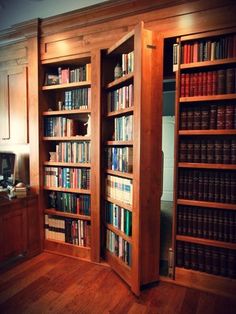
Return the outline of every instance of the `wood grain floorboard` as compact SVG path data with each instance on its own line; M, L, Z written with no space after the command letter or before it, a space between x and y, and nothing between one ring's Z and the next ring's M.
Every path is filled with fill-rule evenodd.
M165 282L161 282L154 287L143 290L139 298L135 297L126 284L110 268L67 257L51 254L45 252L25 262L18 265L11 269L1 270L0 277L0 314L37 314L50 313L63 314L68 313L91 314L187 314L236 314L236 299L230 299L209 293L172 284Z

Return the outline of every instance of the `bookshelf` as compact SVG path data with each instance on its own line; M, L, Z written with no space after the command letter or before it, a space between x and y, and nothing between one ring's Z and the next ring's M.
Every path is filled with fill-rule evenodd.
M141 287L159 280L160 205L162 168L161 149L162 85L162 68L163 40L154 33L145 29L142 22L102 54L102 152L103 156L102 171L102 200L101 204L102 222L102 253L104 258L118 274L130 287L135 294L139 295Z
M194 280L195 286L211 291L223 291L227 294L235 293L236 289L236 189L236 143L235 139L236 127L236 29L228 29L220 32L209 32L180 37L174 47L173 53L178 55L176 65L176 116L175 145L175 182L173 240L175 256L175 264L174 279L182 284L194 286L190 282Z
M71 56L54 60L43 60L42 65L42 84L40 98L41 126L42 124L40 153L41 175L41 193L40 204L44 218L44 246L45 250L59 254L80 258L95 262L100 262L100 165L100 147L99 143L100 135L100 112L98 107L100 82L99 70L100 66L100 56L97 51L81 55Z

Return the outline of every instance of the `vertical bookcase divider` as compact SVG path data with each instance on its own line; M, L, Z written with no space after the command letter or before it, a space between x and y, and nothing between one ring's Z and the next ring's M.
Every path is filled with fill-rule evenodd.
M230 295L234 295L236 291L236 170L236 48L236 28L228 29L183 36L177 39L179 55L179 61L176 73L176 117L175 140L174 218L173 231L173 246L175 254L175 265L174 276L178 282L207 290Z
M106 160L102 168L103 199L102 203L103 229L104 238L103 245L104 257L112 267L128 284L133 292L138 295L142 286L158 281L159 277L160 221L160 204L162 175L161 134L162 100L162 67L163 39L155 33L145 29L142 22L111 47L102 56L102 76L103 80L102 99L102 111L103 115L102 124L102 153ZM131 190L132 198L127 201L127 194L118 188L122 185ZM122 224L130 219L130 229L125 229ZM114 77L114 73L120 72L119 77ZM127 162L130 167L125 167Z

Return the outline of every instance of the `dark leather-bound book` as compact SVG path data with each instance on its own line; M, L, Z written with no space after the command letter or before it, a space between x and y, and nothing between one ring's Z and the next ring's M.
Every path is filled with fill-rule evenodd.
M198 195L197 199L199 200L203 200L204 192L204 180L203 173L201 172L199 172L199 176L198 179L199 183L198 188Z
M186 96L185 91L186 79L186 75L185 73L181 73L180 80L180 93L181 97L185 97Z
M202 96L203 94L203 74L204 73L200 72L198 74L198 79L197 90L197 94L198 96Z
M221 202L225 202L225 177L223 172L220 172L220 196L219 201Z
M212 272L214 275L218 275L220 272L220 258L219 249L217 247L213 247L212 250Z
M178 267L183 267L184 265L184 251L183 247L184 243L180 241L177 241L176 250L176 263Z
M193 234L193 208L191 207L187 207L187 234L188 236L192 236Z
M208 221L208 237L209 239L213 239L213 212L214 211L210 210L208 212L208 218L209 216Z
M197 211L197 236L199 237L203 237L203 209L199 207Z
M204 246L203 246L199 244L197 246L198 265L198 267L199 271L200 271L204 272L205 270L205 257Z
M230 174L231 178L230 179L231 183L230 181L231 191L231 201L230 203L236 204L236 175L234 172Z
M187 198L190 199L194 199L193 196L194 198L193 191L193 183L194 179L193 181L194 177L193 171L192 169L188 171L187 172Z
M207 161L207 143L205 139L202 139L201 142L201 154L200 152L201 156L201 161L202 163L206 163Z
M217 129L225 129L225 113L226 115L225 106L223 105L218 105L217 110Z
M199 163L200 161L201 163L201 144L200 139L199 141L198 139L194 141L193 148L193 162Z
M212 95L213 79L213 73L212 71L208 71L207 74L207 95Z
M178 205L177 212L177 234L182 235L183 233L183 208L185 207L179 206Z
M214 172L210 172L209 175L209 182L208 197L208 201L214 201L215 197L215 174Z
M215 163L220 164L223 162L223 143L221 139L216 139L215 142Z
M208 139L210 140L207 140L207 162L210 163L214 163L215 161L214 143L212 139Z
M182 162L186 162L187 160L187 141L184 139L180 141L179 150L179 161Z
M192 130L193 128L193 113L194 115L193 111L193 108L189 107L187 110L187 128L188 130Z
M217 71L213 71L212 74L212 95L216 95L217 93Z
M219 222L219 211L215 209L213 209L213 238L214 240L218 240Z
M189 263L191 263L190 256L190 243L186 242L184 242L184 267L186 268L190 268L191 264Z
M225 69L221 69L217 71L217 94L225 94L226 88L226 71Z
M220 275L223 276L227 276L228 271L227 270L228 267L227 262L228 257L227 250L222 248L221 250L220 248Z
M234 93L235 91L235 68L229 68L227 69L226 70L226 93L229 94Z
M204 172L203 173L203 199L204 201L208 201L208 197L209 185L209 176L207 171L206 171Z
M223 236L223 240L224 242L228 242L229 240L229 216L227 211L224 211L223 220L223 229L224 227Z
M232 139L231 142L231 156L230 154L231 158L231 162L232 164L236 164L236 139Z
M215 202L219 202L220 200L220 176L219 172L215 172L214 177L214 200Z
M229 217L228 222L229 220L229 242L230 242L234 243L235 241L234 242L235 228L235 220L234 222L235 217L235 213L232 211L231 211L227 212L227 213Z
M218 218L218 239L219 241L223 241L224 239L224 212L226 211L220 210L219 209Z
M187 108L185 107L183 107L180 113L180 129L185 130L187 129Z
M189 180L188 171L186 170L182 170L181 173L183 176L183 197L184 199L188 199L189 184Z
M193 116L193 129L196 130L200 130L201 128L201 111L200 106L196 106L194 109Z
M208 273L212 273L212 247L208 246L205 246L205 271Z
M204 104L201 108L201 129L209 129L210 112L210 107L206 104Z
M234 105L226 105L225 110L225 129L233 129L234 125L233 126L234 122L233 124L234 116Z
M197 200L198 198L199 182L199 170L193 169L195 170L192 170L193 177L192 180L193 180L192 187L192 199Z
M190 250L190 257L191 269L196 270L198 270L198 260L197 249L197 245L193 243L191 243Z
M187 162L193 162L194 152L194 147L193 140L188 140L187 143Z
M224 139L223 142L223 163L226 164L230 164L231 160L231 144L229 139Z
M185 97L189 97L190 95L190 75L191 74L187 73L185 75Z
M192 213L192 235L193 237L197 237L198 227L197 223L198 213L198 207L194 207Z
M182 170L179 174L178 187L178 196L180 199L184 198L184 178Z
M236 251L234 250L229 250L228 253L228 276L231 278L236 278Z
M187 234L188 224L188 211L187 207L184 207L182 211L183 215L182 213L183 216L182 221L182 234L185 235Z
M207 95L207 72L203 72L202 75L202 94L203 96Z
M208 238L209 236L209 212L211 209L204 208L203 211L203 236L204 238Z
M230 203L231 201L231 176L229 172L226 172L225 175L225 201L226 203Z
M212 129L216 129L217 115L217 105L211 105L210 108L210 117L209 128Z

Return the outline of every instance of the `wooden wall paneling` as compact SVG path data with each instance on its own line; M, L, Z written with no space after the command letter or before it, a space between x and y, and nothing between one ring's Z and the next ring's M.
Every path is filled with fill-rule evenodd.
M5 71L1 71L0 74L0 143L4 142L4 140L9 140L10 138L10 115L8 99L8 87L7 72Z

